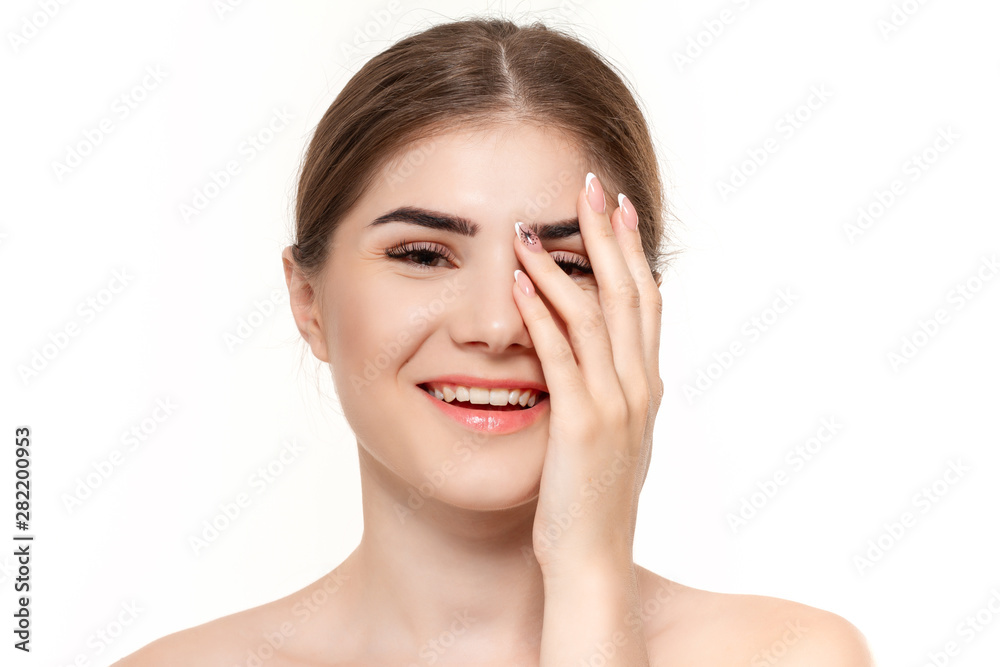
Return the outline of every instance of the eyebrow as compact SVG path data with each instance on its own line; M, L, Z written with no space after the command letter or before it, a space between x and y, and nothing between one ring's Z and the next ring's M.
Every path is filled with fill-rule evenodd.
M394 222L406 223L471 237L476 236L481 228L478 224L466 218L445 213L411 206L403 206L384 214L370 222L368 227ZM530 223L522 222L522 224L539 236L540 240L550 240L580 235L578 216L549 223Z

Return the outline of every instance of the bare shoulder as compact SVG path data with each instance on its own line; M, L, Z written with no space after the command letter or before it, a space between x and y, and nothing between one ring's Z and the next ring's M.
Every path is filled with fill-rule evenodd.
M243 656L239 654L236 639L229 630L237 629L226 617L197 626L176 632L156 640L117 662L111 667L167 667L171 665L188 665L192 667L206 667L223 664L235 664Z
M645 609L655 609L656 590L664 599L659 617L644 618L648 626L646 631L651 667L691 665L710 666L749 665L753 667L770 667L780 662L781 667L874 667L875 663L863 634L850 622L837 614L796 602L768 596L720 593L680 585L640 567L640 593Z
M315 664L316 656L322 654L339 657L352 648L342 635L332 636L328 629L342 627L345 616L343 605L337 603L338 593L348 577L337 568L300 590L285 597L162 637L116 663L113 667L217 667L221 665L240 665L265 664L269 667L298 667ZM337 664L351 664L351 659L343 659Z
M191 667L215 667L222 665L238 664L246 658L252 632L249 628L256 628L259 624L260 610L249 609L162 637L115 663L112 667L167 667L173 665L187 665Z
M268 662L275 667L286 664L287 639L275 625L280 616L284 601L280 600L219 618L197 626L175 632L154 641L116 663L112 667L174 667L179 664L188 667L216 667L220 665L243 664L255 653L261 658L269 658Z

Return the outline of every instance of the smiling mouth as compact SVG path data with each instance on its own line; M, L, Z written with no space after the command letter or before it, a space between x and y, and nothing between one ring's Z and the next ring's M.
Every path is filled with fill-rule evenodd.
M449 386L445 392L440 389L433 389L426 384L419 384L419 388L439 400L453 406L465 409L500 412L505 411L518 411L529 410L546 397L548 393L535 390L503 390L506 402L502 405L495 404L501 398L499 390L485 390L481 388L467 389L456 392Z

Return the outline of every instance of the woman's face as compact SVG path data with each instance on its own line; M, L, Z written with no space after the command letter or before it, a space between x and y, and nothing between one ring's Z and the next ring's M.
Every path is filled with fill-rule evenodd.
M536 498L548 435L548 400L543 396L526 412L519 404L498 410L492 405L443 401L424 390L431 383L491 388L490 399L498 400L497 380L514 380L514 386L546 390L542 368L512 294L514 269L523 268L514 256L515 221L537 224L576 221L576 201L588 170L596 171L565 136L525 124L484 131L456 131L416 143L381 173L376 183L337 228L311 309L313 324L298 323L317 358L330 363L343 411L365 452L396 475L380 475L397 485L413 510L429 497L463 508L484 510L513 507ZM598 297L579 232L543 241L543 245L583 289ZM415 221L446 218L463 219L472 230L423 225ZM422 210L423 216L397 215L372 223L403 207ZM465 382L442 382L443 377L463 375Z

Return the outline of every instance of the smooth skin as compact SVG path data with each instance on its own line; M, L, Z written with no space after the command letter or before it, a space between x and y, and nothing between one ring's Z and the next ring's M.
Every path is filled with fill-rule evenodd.
M251 665L257 657L267 666L346 665L702 666L755 665L865 667L874 664L863 637L847 620L829 612L772 597L713 593L672 582L632 562L632 545L639 494L649 466L653 424L663 390L658 368L661 304L660 292L644 258L634 209L626 197L613 209L603 188L613 186L613 175L586 177L593 170L567 136L526 123L475 132L455 130L415 144L385 172L340 224L324 272L311 283L296 266L288 249L282 254L293 317L316 358L330 365L345 416L357 436L365 527L359 546L331 574L284 598L164 637L118 663L123 667L155 665ZM502 436L477 434L443 416L418 384L449 373L544 382L550 407L527 428ZM464 217L477 227L472 236L398 221L372 226L372 220L403 205ZM519 220L529 228L578 217L580 234L526 246L512 227ZM387 257L384 251L406 240L423 248L405 258ZM567 267L566 261L589 261L593 274ZM381 354L381 370L373 379L364 368Z

